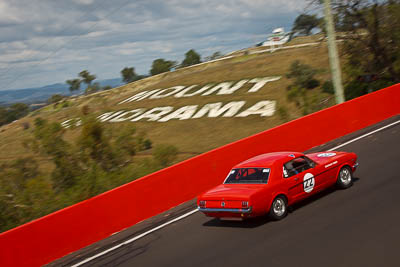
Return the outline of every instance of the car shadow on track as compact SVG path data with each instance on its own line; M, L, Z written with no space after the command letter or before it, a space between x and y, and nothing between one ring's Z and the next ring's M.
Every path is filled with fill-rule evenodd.
M266 224L270 222L272 222L272 220L266 216L260 216L262 217L250 218L240 221L236 221L222 220L215 218L212 219L204 223L203 226L212 227L221 227L242 228L255 228Z
M240 221L236 221L222 220L215 218L211 219L203 224L203 226L210 227L220 227L243 228L256 228L275 221L271 220L268 216L262 216L254 218L250 218ZM331 187L316 194L289 207L289 215L294 212L318 200L327 196L336 191L341 190L334 186ZM356 183L361 179L353 177L353 182Z
M291 213L308 205L309 204L314 202L337 191L343 190L347 190L345 189L340 189L335 186L333 186L331 187L326 189L320 192L319 192L312 196L297 203L290 207L289 208L289 213ZM361 178L353 177L353 183L357 183L360 179Z

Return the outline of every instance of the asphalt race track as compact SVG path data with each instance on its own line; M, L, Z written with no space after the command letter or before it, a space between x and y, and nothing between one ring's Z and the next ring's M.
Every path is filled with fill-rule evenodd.
M338 149L344 151L352 151L358 153L360 166L355 174L355 182L351 188L344 190L327 190L296 206L283 221L274 222L264 218L254 219L242 222L219 221L205 216L199 212L108 253L83 265L85 266L249 266L400 266L400 123ZM76 260L65 264L70 265L80 262Z

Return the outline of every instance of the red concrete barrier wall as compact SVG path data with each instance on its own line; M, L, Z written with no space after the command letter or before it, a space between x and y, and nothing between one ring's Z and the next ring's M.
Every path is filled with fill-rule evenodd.
M144 177L125 185L11 230L0 234L0 266L40 266L99 240L103 239L116 232L196 197L200 193L222 182L230 168L237 163L256 155L263 153L282 150L303 151L376 123L400 113L400 84L376 92L304 117L255 135L222 147Z

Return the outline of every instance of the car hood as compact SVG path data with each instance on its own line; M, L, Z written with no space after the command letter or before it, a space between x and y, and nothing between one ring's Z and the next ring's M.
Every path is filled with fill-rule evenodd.
M253 195L262 190L266 185L264 184L224 184L216 187L202 194L198 199L205 200L238 200L236 199L244 200L248 199Z

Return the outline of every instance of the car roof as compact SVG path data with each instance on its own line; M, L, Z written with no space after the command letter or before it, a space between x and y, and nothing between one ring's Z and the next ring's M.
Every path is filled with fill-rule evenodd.
M304 155L303 153L295 152L272 152L274 153L269 153L263 154L253 157L234 166L234 168L239 168L260 167L266 167L271 168L273 165L278 164L282 164L294 158L296 158Z

